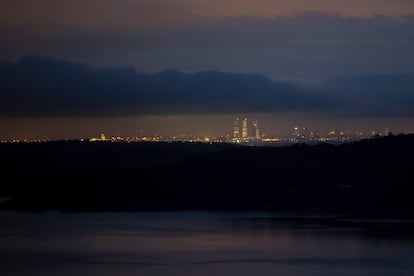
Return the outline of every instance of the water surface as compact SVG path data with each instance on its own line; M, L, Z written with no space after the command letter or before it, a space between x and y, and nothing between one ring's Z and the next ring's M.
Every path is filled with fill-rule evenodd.
M353 219L322 215L304 215L257 213L169 212L165 213L63 213L56 212L34 213L0 213L0 275L12 275L231 275L414 275L414 222L409 220Z

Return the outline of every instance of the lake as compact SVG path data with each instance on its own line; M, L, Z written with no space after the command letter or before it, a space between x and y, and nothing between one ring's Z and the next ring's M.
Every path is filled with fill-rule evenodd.
M30 213L0 212L0 275L151 275L290 275L414 275L414 220L364 219L315 214L310 215L274 213L165 212L133 213L65 213L53 212Z

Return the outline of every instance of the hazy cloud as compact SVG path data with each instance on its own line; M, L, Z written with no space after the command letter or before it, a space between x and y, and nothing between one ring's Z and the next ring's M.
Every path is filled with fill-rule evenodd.
M0 36L3 42L1 46L1 57L8 59L31 53L77 61L99 67L131 65L145 72L156 72L172 68L188 72L212 70L247 73L259 73L278 79L317 81L344 76L367 74L402 74L414 71L414 57L411 52L414 47L414 16L389 17L377 16L366 18L348 17L312 12L280 17L273 19L253 17L229 18L201 23L176 26L168 29L140 30L101 28L78 28L66 26L53 31L53 27L45 33L23 30L19 27L0 26Z
M1 25L28 27L34 28L41 27L52 28L56 26L70 26L84 28L138 29L160 27L169 27L179 24L185 24L209 20L240 17L259 17L272 18L290 15L300 12L307 12L314 11L332 14L341 14L345 16L370 17L380 14L387 16L400 16L414 13L414 3L410 0L314 0L219 0L70 0L1 0L0 5L0 21Z
M333 116L414 116L414 75L372 75L332 80L315 89L304 89L292 83L276 81L260 75L207 71L189 74L171 70L153 74L138 72L133 67L99 69L93 70L84 65L28 55L16 63L0 63L0 112L2 116L20 117L25 116L115 116L194 114L278 113L283 112L305 112L317 114L329 114Z
M336 79L325 83L325 91L329 91L330 94L340 95L344 102L351 102L352 112L346 112L350 115L356 116L360 115L365 116L391 117L395 116L410 117L414 115L414 74L408 74L404 75L365 75L347 78Z
M0 112L5 116L84 116L121 115L126 116L148 114L204 114L250 112L272 112L322 109L330 107L333 102L327 99L309 95L292 85L286 83L273 81L263 76L219 72L213 71L187 74L177 71L165 71L154 74L137 73L134 68L108 69L92 70L86 66L79 64L53 60L39 57L25 57L15 64L0 64Z

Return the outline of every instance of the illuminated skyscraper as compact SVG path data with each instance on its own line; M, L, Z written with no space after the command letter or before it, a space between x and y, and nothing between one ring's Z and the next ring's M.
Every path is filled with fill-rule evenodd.
M237 118L234 120L233 131L233 138L235 139L239 139L240 137L240 125L239 118Z
M261 140L261 135L260 126L258 120L256 119L255 121L254 119L252 125L254 133L254 138L257 140Z
M244 139L248 139L248 119L246 118L244 118L242 124L242 138Z

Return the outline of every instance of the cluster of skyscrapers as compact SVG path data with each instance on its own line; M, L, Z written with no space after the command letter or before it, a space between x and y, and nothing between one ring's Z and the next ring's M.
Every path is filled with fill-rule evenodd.
M249 125L248 118L246 117L245 117L240 121L239 117L234 119L233 128L233 141L238 142L246 142L254 140L259 141L262 139L260 127L258 119L253 120L249 128Z

